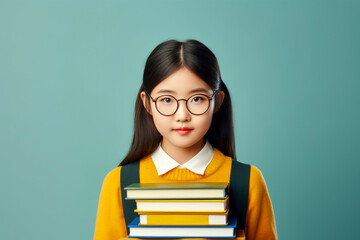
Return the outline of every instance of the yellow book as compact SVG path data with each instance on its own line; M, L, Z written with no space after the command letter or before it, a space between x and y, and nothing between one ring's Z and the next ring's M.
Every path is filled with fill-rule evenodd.
M141 212L134 210L140 215L140 221L139 225L154 225L163 226L167 225L172 226L179 226L192 225L196 226L201 225L227 225L228 221L228 210L224 211L214 212L181 212L177 213L161 212Z

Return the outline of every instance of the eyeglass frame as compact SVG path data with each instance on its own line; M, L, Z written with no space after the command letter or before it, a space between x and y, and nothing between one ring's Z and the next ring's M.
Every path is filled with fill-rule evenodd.
M178 99L171 95L163 95L156 97L158 98L153 99L151 95L146 91L145 92L150 98L152 102L156 103L155 104L156 109L161 115L166 116L171 116L175 114L178 110L179 106L179 101L185 101L185 105L188 111L192 114L197 116L202 115L207 112L210 107L210 102L219 91L220 90L215 90L211 96L209 96L205 94L200 93L191 95L188 99ZM201 95L207 97L209 103L207 108L203 113L199 114L195 114L192 112L190 110L188 106L188 100L194 96L197 95ZM169 96L175 99L176 101L177 106L175 112L169 115L164 114L160 112L157 106L157 99L161 98L159 97L163 97L165 96Z

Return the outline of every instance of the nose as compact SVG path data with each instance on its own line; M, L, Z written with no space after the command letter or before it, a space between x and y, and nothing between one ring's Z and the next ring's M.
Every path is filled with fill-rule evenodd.
M179 106L175 114L175 120L178 122L186 122L191 120L191 114L188 110L186 105L186 101L178 101Z

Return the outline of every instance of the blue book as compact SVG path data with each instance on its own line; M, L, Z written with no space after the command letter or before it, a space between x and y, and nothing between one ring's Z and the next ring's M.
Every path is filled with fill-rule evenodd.
M137 217L129 225L129 238L235 238L236 232L237 218L230 218L228 225L224 226L168 226L149 226L139 225L140 219L141 218Z

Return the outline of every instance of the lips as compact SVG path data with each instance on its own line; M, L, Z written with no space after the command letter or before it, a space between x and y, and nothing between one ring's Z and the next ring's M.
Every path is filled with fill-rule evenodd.
M174 129L174 130L181 135L186 135L190 133L193 129L185 127L181 128Z

